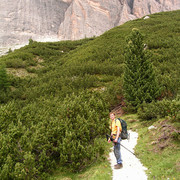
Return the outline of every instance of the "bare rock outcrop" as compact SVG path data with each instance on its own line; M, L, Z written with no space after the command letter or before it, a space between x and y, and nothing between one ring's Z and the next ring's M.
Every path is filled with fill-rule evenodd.
M180 0L1 0L0 7L0 47L27 43L30 38L34 40L41 41L66 40L72 40L101 35L101 34L110 29L127 21L142 17L151 13L180 9Z
M110 0L112 1L104 0L105 1L99 0L74 0L66 11L65 16L64 22L60 25L59 32L59 38L62 39L71 39L71 40L84 38L85 37L89 37L95 35L99 35L103 33L105 31L117 25L118 25L118 21L119 17L118 15L121 10L123 6L122 4L121 6L118 0Z
M66 10L72 1L73 0L1 0L0 7L0 46L3 46L15 44L19 44L27 42L30 38L38 40L48 39L50 40L57 39L57 34L59 27L61 23L64 19L64 15Z
M59 36L60 40L67 39L73 40L82 38L87 37L97 36L110 29L127 21L142 17L146 15L158 12L165 11L180 9L180 0L110 0L112 1L106 0L73 0L66 12L64 21L61 24L59 30Z

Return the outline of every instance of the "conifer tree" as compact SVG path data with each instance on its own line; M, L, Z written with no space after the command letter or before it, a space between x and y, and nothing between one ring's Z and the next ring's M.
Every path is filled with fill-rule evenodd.
M131 35L128 37L127 42L127 46L125 56L125 63L124 82L124 86L123 84L125 98L128 104L132 106L137 110L138 106L144 102L150 103L151 101L157 97L159 91L152 65L146 52L144 49L143 37L141 33L137 29L133 29Z

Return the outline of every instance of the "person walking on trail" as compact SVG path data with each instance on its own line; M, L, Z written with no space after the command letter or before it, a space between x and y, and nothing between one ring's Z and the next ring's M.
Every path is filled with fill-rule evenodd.
M120 143L121 139L120 135L122 130L122 128L121 124L119 120L116 120L115 114L114 113L110 113L111 125L111 136L114 140L113 139L114 150L114 154L116 158L117 162L117 163L118 164L114 165L114 169L118 169L122 168L123 164L122 166L122 162L120 148ZM111 141L109 138L108 142L110 143Z

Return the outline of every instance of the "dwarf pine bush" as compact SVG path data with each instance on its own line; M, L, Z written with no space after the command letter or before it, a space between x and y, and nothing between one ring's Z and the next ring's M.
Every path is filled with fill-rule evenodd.
M179 112L180 106L180 100L177 98L173 100L164 99L161 101L156 101L158 102L152 101L154 102L148 103L148 104L144 102L138 110L138 115L141 120L148 120L160 118L165 118L163 117L169 116L173 121L179 120L180 114L180 110Z
M38 177L42 177L43 172L49 172L55 166L55 162L59 162L60 165L69 167L73 171L78 171L93 161L98 157L103 155L104 151L104 143L101 138L106 134L108 126L108 122L105 118L108 116L107 105L103 99L102 95L98 93L92 93L85 91L77 95L73 94L65 98L63 102L56 99L39 99L40 103L32 103L19 110L13 107L14 104L5 105L1 106L0 112L1 118L0 128L1 132L0 137L0 152L1 158L0 162L1 166L0 173L1 177L12 179L32 179ZM55 103L57 106L54 108Z
M5 68L0 66L0 90L1 94L2 92L7 90L8 89L10 84L9 83L9 79Z
M10 90L10 79L5 68L6 67L0 66L0 103L4 103L7 102L9 97L8 98L9 94L8 94Z

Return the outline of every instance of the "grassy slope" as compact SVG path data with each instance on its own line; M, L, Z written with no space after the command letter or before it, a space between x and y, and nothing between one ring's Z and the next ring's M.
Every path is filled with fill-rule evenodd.
M171 96L177 94L177 87L180 85L178 79L179 75L180 39L180 11L173 12L159 13L154 15L150 15L150 19L139 19L134 21L130 21L105 33L101 36L94 38L71 42L71 41L55 43L35 43L15 51L15 52L1 58L1 63L9 61L7 64L14 66L10 70L24 69L27 73L25 77L16 78L12 77L14 91L11 95L10 98L25 100L27 104L33 102L37 97L37 103L40 96L51 100L49 96L50 91L55 96L60 96L64 98L65 94L61 94L62 90L53 89L54 84L59 87L60 80L66 93L72 93L76 86L76 91L86 88L94 89L96 88L107 87L107 95L111 97L106 99L113 105L118 101L111 100L113 99L117 100L117 95L121 96L121 79L120 77L123 71L123 67L125 43L125 37L128 36L132 28L138 28L144 34L145 42L148 46L148 51L153 54L151 59L157 72L159 82L160 82L164 89L164 95ZM177 168L170 172L162 168L166 167L165 163L161 168L165 171L156 172L158 168L156 165L159 159L152 159L153 166L146 161L147 156L153 157L155 153L141 153L142 151L146 152L150 147L145 146L149 141L149 134L147 130L147 124L143 125L138 122L133 125L141 127L140 134L147 134L146 138L139 139L139 144L137 147L137 153L141 154L140 157L145 165L150 168L151 173L150 177L154 176L160 178L165 174L160 173L166 171L171 177L178 177L178 175L173 176L172 174L177 174ZM78 76L78 81L75 81L71 84L72 77L77 78ZM172 161L171 166L176 167L179 161L177 160L176 164ZM36 69L31 70L31 66L36 67L41 64L41 67ZM90 169L93 180L95 171ZM35 60L32 64L32 60L37 58L42 59L42 61ZM88 81L88 82L93 82L84 86L82 85ZM174 156L171 156L173 160L176 158L176 152ZM96 168L105 166L101 164ZM31 80L31 75L36 74ZM70 85L71 86L73 90L69 90ZM97 176L103 173L100 171ZM13 65L11 64L15 62L19 62ZM166 161L166 155L163 161ZM71 177L77 175L70 175ZM166 153L164 150L162 153ZM90 180L89 174L85 178L88 176ZM106 168L107 163L105 163Z
M139 121L136 114L130 114L123 117L128 122L129 128L135 131L138 131L139 136L138 139L138 143L135 149L136 156L140 159L144 166L145 166L149 169L147 171L148 179L168 179L175 180L179 179L180 163L180 158L179 154L180 150L180 142L178 138L178 130L180 127L180 122L173 122L167 118L151 121L142 121L144 122ZM152 126L152 124L156 128L149 130L148 127Z

